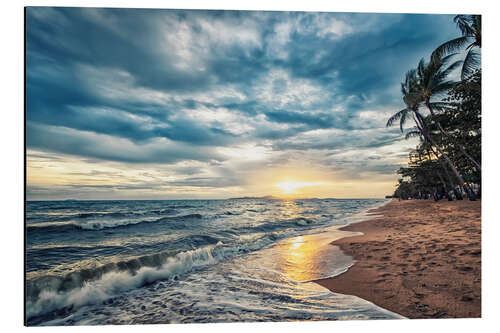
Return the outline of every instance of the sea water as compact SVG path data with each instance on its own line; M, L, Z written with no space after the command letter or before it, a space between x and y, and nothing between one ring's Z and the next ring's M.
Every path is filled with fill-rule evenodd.
M333 293L311 281L341 274L353 264L352 259L329 242L354 233L337 230L342 226L362 219L367 210L385 203L384 199L307 199L301 200L230 199L224 200L110 201L27 201L26 224L26 314L28 325L72 325L279 321L401 318L395 314L354 296Z

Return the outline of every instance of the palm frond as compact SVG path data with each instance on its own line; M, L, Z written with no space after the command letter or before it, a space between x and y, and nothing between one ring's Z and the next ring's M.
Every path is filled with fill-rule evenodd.
M457 25L457 26L460 30L463 36L470 36L474 34L473 21L473 16L471 15L456 15L454 19L454 21Z
M418 95L416 93L418 90L418 86L419 84L417 78L417 70L414 69L407 71L404 82L401 83L401 90L405 104L408 106L411 106L419 102L417 99Z
M403 127L406 121L406 120L408 113L409 112L405 112L401 115L400 122L400 128L402 134L403 132Z
M433 110L438 111L442 111L447 110L451 108L451 104L447 102L432 102L428 104L432 107Z
M406 108L399 111L389 118L386 124L386 127L392 127L395 122L400 121L400 127L402 127L401 120L406 121L406 117L409 110L410 109Z
M439 83L439 84L432 87L432 93L433 97L437 97L442 95L443 94L448 93L448 91L454 87L458 83L455 81L449 80Z
M449 61L455 56L459 54L459 53L455 52L457 53L451 53L447 55L440 59L442 65L446 65L448 62Z
M475 32L474 37L475 35L475 45L478 45L476 46L481 47L481 15L472 15L472 26Z
M417 75L421 78L425 76L425 70L426 66L425 61L422 57L419 62L417 68Z
M470 49L465 58L463 62L462 72L461 75L461 79L464 80L470 76L480 65L481 61L480 53L478 52L474 49Z
M463 64L463 62L462 60L458 60L454 62L441 72L441 74L442 78L446 78L448 76L456 69Z
M462 36L457 38L456 38L446 42L437 47L433 52L431 58L434 59L439 59L443 58L443 56L448 54L453 53L456 51L460 51L463 47L469 43L473 43L471 37L467 36Z
M473 29L477 32L481 32L481 15L472 15L472 25L471 25Z

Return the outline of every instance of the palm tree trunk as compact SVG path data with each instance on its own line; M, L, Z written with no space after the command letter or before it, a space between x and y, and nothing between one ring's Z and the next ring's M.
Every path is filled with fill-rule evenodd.
M446 167L446 166L441 159L441 157L431 148L432 153L433 153L436 158L438 162L441 166L443 170L449 185L452 190L455 186L455 185L450 176ZM431 158L430 153L431 152L427 151L429 158ZM441 178L440 173L437 171L439 177ZM443 184L445 184L444 181Z
M444 181L442 177L440 172L436 170L436 172L440 180L443 185L445 191L445 195L449 201L453 200L451 196L449 195L449 191L454 189L454 184L446 168L446 165L442 162L440 157L438 156L436 152L433 151L433 153L436 157L444 172L448 181L448 184Z
M418 113L419 112L414 110L413 112L417 115L416 119L417 121L417 126L424 137L427 140L436 148L441 155L446 161L447 163L459 182L460 186L465 186L464 180L456 168L454 164L444 151L442 151L438 144L435 141L427 131L424 126L425 125L421 122L422 116Z
M472 189L469 185L464 183L465 184L461 184L461 190L465 189L468 194L469 200L474 201L476 200L476 195ZM438 160L443 168L444 171L451 185L451 188L455 190L455 186L451 179L451 178L447 170L445 165L441 162L440 158L437 154L432 148L431 150ZM458 199L458 195L457 197L458 201L463 199Z
M440 164L443 169L445 175L448 180L449 184L450 184L450 188L454 189L453 188L455 187L455 183L453 182L452 178L449 173L446 167L446 164L440 159L442 158L438 158L438 160Z
M437 170L436 173L437 173L439 180L440 178L440 181L446 189L447 186L446 183L441 175L441 172L440 174Z
M471 156L465 151L465 148L454 139L447 134L442 127L440 123L440 122L435 119L435 114L430 104L430 101L426 101L426 105L430 112L433 120L436 122L441 133L453 142L460 150L473 164L477 169L480 173L481 171L481 165Z
M464 181L462 177L456 168L454 164L451 160L447 155L446 153L441 150L441 149L431 137L427 134L428 139L436 148L441 155L446 161L459 182L461 186L464 186Z

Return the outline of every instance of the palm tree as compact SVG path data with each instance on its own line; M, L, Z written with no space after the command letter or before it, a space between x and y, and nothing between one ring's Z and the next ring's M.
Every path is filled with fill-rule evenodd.
M444 55L461 50L462 48L466 46L466 56L463 62L462 70L461 74L462 80L470 76L480 63L480 53L479 49L481 48L481 15L455 15L454 20L461 32L462 36L451 40L444 43L438 47L436 49L433 53L433 58L442 58Z
M443 102L431 102L431 99L441 96L449 91L451 88L455 86L456 82L452 80L448 80L449 74L461 65L463 61L455 61L448 66L448 61L457 54L451 54L441 59L441 58L434 57L428 64L422 57L417 68L417 75L418 83L417 88L419 91L421 99L430 112L432 119L438 127L441 133L456 145L460 150L472 163L481 172L481 166L471 155L467 153L464 147L446 133L440 123L436 118L435 110L442 110L449 105Z
M421 133L422 137L432 145L446 161L461 186L465 188L465 184L463 179L453 162L432 137L425 124L425 119L419 111L419 107L423 101L416 70L412 69L406 73L405 81L401 85L401 89L403 96L403 100L407 107L399 111L388 119L386 126L388 127L392 126L395 122L399 121L401 130L403 133L403 126L410 115L415 122L417 131Z

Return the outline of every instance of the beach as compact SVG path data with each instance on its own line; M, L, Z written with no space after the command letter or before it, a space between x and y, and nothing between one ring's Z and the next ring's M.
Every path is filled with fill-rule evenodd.
M388 310L409 318L474 318L481 317L481 201L449 201L415 200L399 201L394 199L386 205L368 212L375 215L372 219L340 228L346 231L359 232L363 235L344 238L331 242L347 254L354 258L355 264L346 272L335 277L314 281L335 293L358 296Z

